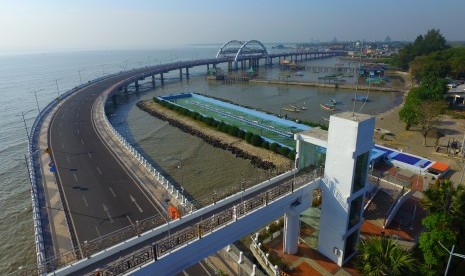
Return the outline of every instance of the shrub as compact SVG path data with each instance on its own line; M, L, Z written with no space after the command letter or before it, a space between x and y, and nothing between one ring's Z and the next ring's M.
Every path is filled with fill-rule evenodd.
M247 132L245 136L245 139L247 143L251 143L251 140L254 134L251 132Z
M240 129L239 129L237 137L245 140L246 132Z
M275 143L273 143L270 145L270 149L276 153L279 153L279 150L281 146L277 143L273 142Z
M233 135L231 136L237 137L238 135L239 128L235 126L231 126L229 129L228 134Z
M255 146L261 146L262 142L263 142L263 138L259 135L255 134L251 137L251 139L250 143Z
M296 154L294 151L290 151L288 155L287 156L289 159L294 160L295 160Z
M263 141L261 147L266 149L270 149L270 143L267 141Z
M287 147L282 147L279 149L279 153L282 155L287 157L290 151L291 150Z

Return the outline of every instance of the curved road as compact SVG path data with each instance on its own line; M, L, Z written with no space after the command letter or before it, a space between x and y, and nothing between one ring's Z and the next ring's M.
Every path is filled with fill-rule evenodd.
M130 73L108 79L83 89L66 100L54 115L49 131L49 141L56 167L58 176L64 195L64 199L69 211L71 222L78 244L95 239L129 225L162 212L161 210L157 210L155 205L149 197L140 187L123 165L117 159L106 145L95 129L92 118L92 107L95 100L102 92L118 82L138 73Z

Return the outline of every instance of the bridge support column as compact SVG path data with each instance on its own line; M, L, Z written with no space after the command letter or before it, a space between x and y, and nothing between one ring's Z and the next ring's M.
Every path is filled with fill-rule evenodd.
M293 210L289 210L291 211L286 212L284 218L284 238L283 243L284 241L283 248L284 252L289 254L293 254L297 253L298 248L299 236L299 213Z
M185 68L186 72L186 79L189 80L189 68Z
M207 64L207 72L209 72L209 64Z
M124 88L124 92L127 93L128 91L128 89L126 85Z
M155 79L155 75L152 75L152 86L155 87L156 85Z
M164 78L163 73L160 73L160 78L162 87L164 84Z
M135 87L136 91L139 91L139 84L137 79L135 82Z
M230 60L228 63L228 71L230 71L234 68L232 68L232 63Z
M182 82L183 77L182 72L182 68L180 68L179 71L179 77Z

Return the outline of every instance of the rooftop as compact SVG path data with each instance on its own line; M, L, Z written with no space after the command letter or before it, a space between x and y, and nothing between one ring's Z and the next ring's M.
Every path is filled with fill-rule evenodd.
M334 114L330 117L336 117L354 121L354 122L358 122L367 120L373 117L373 116L365 114L355 112L345 111L346 112L342 112Z

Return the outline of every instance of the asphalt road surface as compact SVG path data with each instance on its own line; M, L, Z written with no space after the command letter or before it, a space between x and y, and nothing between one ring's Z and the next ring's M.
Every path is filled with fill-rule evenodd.
M118 81L128 77L129 74L125 76L118 76L87 87L71 96L58 110L54 117L49 130L49 139L60 183L71 218L71 223L76 235L77 242L81 244L85 241L90 241L136 222L160 213L150 197L140 188L138 184L103 142L93 126L91 115L93 102L103 91Z

